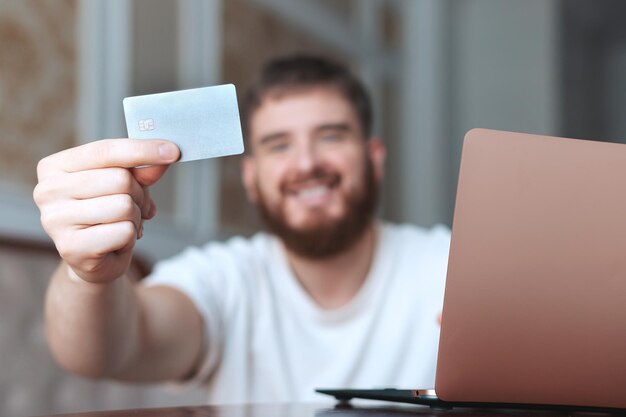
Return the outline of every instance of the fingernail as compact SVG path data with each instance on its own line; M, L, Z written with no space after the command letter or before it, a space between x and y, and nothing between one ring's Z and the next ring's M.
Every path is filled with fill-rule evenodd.
M178 151L175 145L168 143L164 144L160 144L158 149L159 155L161 159L169 161L174 160L178 155Z

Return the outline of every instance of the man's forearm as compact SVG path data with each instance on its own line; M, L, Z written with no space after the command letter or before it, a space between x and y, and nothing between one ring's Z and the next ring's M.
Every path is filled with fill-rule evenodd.
M86 282L77 277L71 277L67 265L62 262L54 274L46 298L46 316L48 337L52 352L62 366L71 371L80 375L93 378L116 376L124 370L140 350L139 307L132 283L125 276L110 283L96 284Z

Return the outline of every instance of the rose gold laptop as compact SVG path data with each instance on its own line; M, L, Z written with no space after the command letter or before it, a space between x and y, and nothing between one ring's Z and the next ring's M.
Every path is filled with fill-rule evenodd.
M601 409L624 413L626 408L626 145L479 129L473 129L465 137L454 217L440 341L435 390L382 390L372 397L373 390L319 390L342 399L357 397L403 401L440 406L480 406Z

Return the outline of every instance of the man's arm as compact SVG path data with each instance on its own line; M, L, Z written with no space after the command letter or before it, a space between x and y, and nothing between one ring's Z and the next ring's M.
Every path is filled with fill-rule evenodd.
M135 242L143 233L143 222L156 216L156 207L149 195L149 187L158 181L171 163L178 159L179 152L175 145L166 141L116 139L94 142L60 152L43 159L38 166L38 184L34 191L34 198L40 209L42 225L53 240L64 261L54 274L47 294L46 309L48 336L54 355L61 364L73 372L90 377L112 377L131 380L158 380L182 378L192 371L199 358L203 336L201 320L190 299L175 290L162 287L146 288L134 286L126 276Z
M94 284L72 277L63 261L53 276L46 298L46 317L49 343L54 356L63 367L72 372L89 378L110 378L132 381L180 380L190 375L198 365L202 355L203 333L202 319L193 304L186 296L174 289L160 286L146 287L133 284L126 276L106 284Z

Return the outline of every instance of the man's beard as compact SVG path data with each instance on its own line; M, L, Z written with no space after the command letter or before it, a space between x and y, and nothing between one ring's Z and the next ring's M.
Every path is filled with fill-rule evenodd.
M330 258L343 252L352 247L365 233L373 220L378 201L379 186L374 174L373 162L366 156L366 163L360 188L345 196L346 211L341 218L332 220L324 219L317 221L301 229L295 229L288 224L284 212L284 205L279 205L275 208L271 208L264 199L262 193L257 184L257 188L259 199L257 205L260 215L270 232L278 236L283 242L287 249L302 257L316 260ZM310 175L315 178L316 171ZM324 174L323 170L317 174Z

